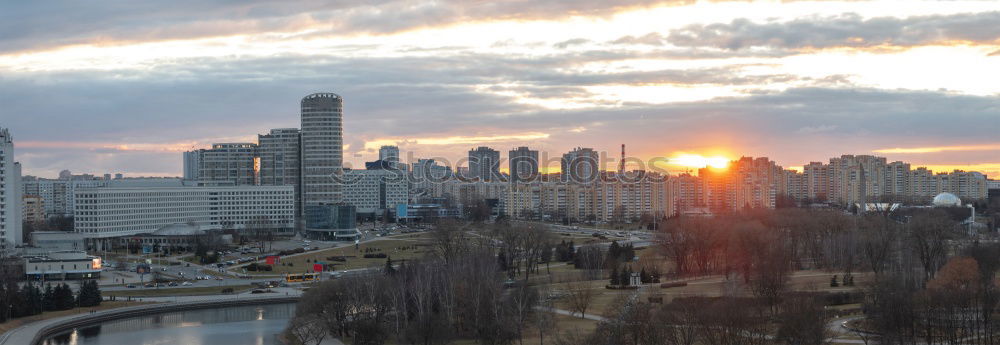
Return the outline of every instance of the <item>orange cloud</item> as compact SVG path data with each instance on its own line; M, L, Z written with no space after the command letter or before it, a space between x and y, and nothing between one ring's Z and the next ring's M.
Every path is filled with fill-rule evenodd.
M85 142L63 141L20 141L15 144L19 148L60 149L106 150L111 151L136 152L183 152L198 149L211 147L211 143L234 142L253 142L257 140L249 138L222 138L198 140L157 143L137 143L115 142Z
M550 135L547 133L533 132L528 133L490 136L461 136L439 137L432 137L408 139L378 139L365 142L365 150L375 150L384 145L396 145L399 143L403 143L419 145L452 145L471 144L475 145L480 144L511 141L521 141L547 139Z
M935 153L953 151L985 151L1000 150L1000 144L989 144L985 145L971 145L949 146L926 147L908 148L891 148L874 150L874 152L879 153L913 154L924 153Z
M913 164L913 168L924 167L937 173L945 173L957 170L970 171L979 172L993 177L1000 176L1000 163L979 163L975 164L947 164L921 165Z

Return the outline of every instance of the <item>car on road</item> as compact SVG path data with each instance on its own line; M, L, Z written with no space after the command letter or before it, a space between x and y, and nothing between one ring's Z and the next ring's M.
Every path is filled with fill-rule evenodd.
M190 282L184 281L186 282L184 282L180 285L185 286L189 286L194 285Z
M130 284L125 287L127 288L136 288L136 285L134 284Z
M179 286L178 285L178 283L174 282L172 282L168 284L168 286L173 287Z
M224 280L224 278L220 276L218 276L214 279L217 280Z

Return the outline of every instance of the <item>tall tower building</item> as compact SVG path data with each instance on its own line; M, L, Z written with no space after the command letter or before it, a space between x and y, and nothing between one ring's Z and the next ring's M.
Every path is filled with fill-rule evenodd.
M527 147L519 147L516 149L509 151L509 164L510 180L514 183L534 180L539 173L539 152L536 150L531 150Z
M561 167L563 181L568 181L580 183L587 183L596 181L599 177L599 154L591 148L577 148L562 156Z
M500 156L499 152L488 147L480 147L469 151L469 178L478 178L483 181L491 181L499 177L499 166Z
M343 151L343 101L341 96L333 93L316 93L307 96L301 100L301 152L300 156L301 162L300 179L303 207L325 203L338 203L342 201Z
M195 150L183 152L183 180L197 180L199 176L199 172L200 170L199 166L201 154L201 150Z
M14 161L14 149L13 140L8 129L0 128L0 254L7 254L15 246L22 244L22 204L21 171L20 164Z
M300 157L301 148L300 143L300 131L296 128L271 129L269 134L258 135L258 142L257 155L259 159L259 166L258 177L260 185L278 186L283 185L290 185L294 187L295 193L295 203L296 215L300 215L302 197L299 182L301 164Z
M399 167L400 157L399 149L397 146L389 145L385 145L380 147L379 152L379 160L385 162L392 168L397 169L401 167Z

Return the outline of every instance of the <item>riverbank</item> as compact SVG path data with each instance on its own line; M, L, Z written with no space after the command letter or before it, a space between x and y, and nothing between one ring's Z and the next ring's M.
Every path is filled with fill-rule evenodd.
M251 295L247 294L227 296L200 296L165 298L161 299L153 298L145 298L144 302L162 302L160 303L111 309L91 313L77 314L37 321L25 325L0 335L0 345L34 345L51 336L74 328L96 324L108 321L168 312L265 304L296 303L302 293L289 291L284 293L267 296Z

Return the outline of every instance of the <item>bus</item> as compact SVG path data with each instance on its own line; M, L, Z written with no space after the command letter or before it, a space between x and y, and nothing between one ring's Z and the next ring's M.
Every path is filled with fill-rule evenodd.
M303 273L301 274L285 274L285 281L289 283L308 282L312 281L316 281L320 279L320 273Z

